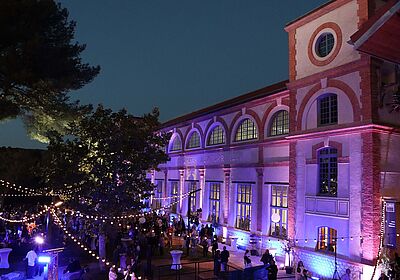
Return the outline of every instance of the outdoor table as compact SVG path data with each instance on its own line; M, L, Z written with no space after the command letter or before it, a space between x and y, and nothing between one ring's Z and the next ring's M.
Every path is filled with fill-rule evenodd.
M182 269L181 260L181 256L183 253L183 251L179 250L171 250L170 253L172 257L172 262L171 269L174 270L178 270Z
M237 243L238 237L236 236L232 236L228 237L231 239L231 250L235 252L237 251Z
M10 267L8 262L8 258L9 254L12 250L11 248L2 248L4 249L0 249L0 268L8 268Z

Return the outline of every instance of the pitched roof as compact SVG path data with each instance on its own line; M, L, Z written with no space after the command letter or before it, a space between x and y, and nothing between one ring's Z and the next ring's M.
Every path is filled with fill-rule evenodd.
M206 107L188 114L181 116L165 122L161 126L161 128L165 128L188 120L208 114L237 105L267 96L283 91L287 89L286 84L289 80L285 80L262 88L239 96L229 99L211 106Z
M350 43L353 44L356 49L362 52L396 63L400 63L400 6L400 0L392 0L379 9L373 16L362 25L359 30L350 37Z

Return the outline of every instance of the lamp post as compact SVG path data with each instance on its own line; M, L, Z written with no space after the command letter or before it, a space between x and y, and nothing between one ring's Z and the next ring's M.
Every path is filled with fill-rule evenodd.
M334 256L335 268L334 272L332 276L332 280L340 280L341 278L338 272L337 267L337 237L336 239L335 237L333 245L331 242L330 247L331 245L334 249Z

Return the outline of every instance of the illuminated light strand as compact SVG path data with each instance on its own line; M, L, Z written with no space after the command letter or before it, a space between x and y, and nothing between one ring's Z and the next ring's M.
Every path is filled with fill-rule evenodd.
M1 185L7 188L11 189L28 194L43 195L32 189L20 186L10 182L6 181L0 179L0 181Z
M41 194L31 194L27 193L29 194L0 194L1 197L27 197L42 196Z
M78 190L72 190L64 191L53 193L51 191L47 192L39 192L35 190L32 188L22 187L21 185L17 185L13 183L0 179L0 184L5 187L11 189L28 194L28 193L37 195L38 196L59 196L63 195L66 196L71 195L81 190L81 186ZM68 186L71 187L73 186Z
M12 223L24 223L31 220L36 218L42 215L47 212L48 209L47 206L45 206L46 208L35 214L33 214L29 217L25 217L21 219L11 219L5 218L1 216L0 217L1 220Z
M79 211L73 209L69 209L76 217L80 217L88 219L97 220L101 220L106 223L106 220L124 220L132 218L143 217L143 216L151 214L150 212L148 213L142 213L126 215L118 216L107 216L91 215L83 213ZM179 200L159 208L153 209L151 210L154 211L166 210L168 209L172 206L179 203L181 201ZM187 197L185 197L181 197L181 200L185 198ZM186 194L186 196L190 195Z
M96 259L99 260L101 259L100 258L96 251L90 249L70 232L68 230L61 220L57 215L53 209L51 212L54 218L54 223L61 228L66 236L67 236L73 241L83 250ZM111 266L115 267L116 266L111 263L104 258L101 261L107 266Z
M349 236L343 237L345 236L333 238L331 239L337 242L339 241L339 240L343 242L344 241L347 239L351 240L351 241L355 240L372 239L377 238L381 238L385 236L396 235L396 237L400 237L400 233L381 233L377 235L371 235L365 236L359 235L361 236ZM303 241L307 243L308 241L312 241L316 242L318 240L315 238L304 238L288 239L273 237L279 240L295 241L297 243L301 241ZM268 239L268 241L271 241L271 239Z
M162 200L175 199L180 198L186 195L188 195L191 193L189 192L186 193L181 195L175 195L167 197L163 197L159 198L155 197L151 198L154 200Z

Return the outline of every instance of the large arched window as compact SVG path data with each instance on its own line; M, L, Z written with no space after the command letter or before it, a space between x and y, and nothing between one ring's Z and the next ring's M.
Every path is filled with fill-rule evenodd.
M333 124L337 124L338 120L338 110L337 95L335 94L328 94L322 96L318 98L318 125L321 126L329 125Z
M189 135L189 139L186 146L187 149L191 149L200 147L200 136L198 132L196 130Z
M275 136L287 134L289 133L289 116L288 111L284 110L280 110L273 115L270 125L269 130L269 135L271 136Z
M257 128L255 124L251 119L247 118L240 123L240 124L236 132L235 139L235 141L243 141L257 139L258 137L258 133Z
M337 180L338 176L337 155L337 148L327 147L319 150L318 155L319 179L319 194L322 195L333 196L337 196Z
M336 250L337 235L337 231L333 228L332 228L324 226L318 228L318 240L316 248L318 250L330 252L335 252Z
M217 125L219 126L214 127L209 135L207 143L208 146L223 144L225 143L225 133L221 125Z
M177 137L174 137L170 146L170 150L171 152L178 151L182 150L182 142L179 136L175 136Z

